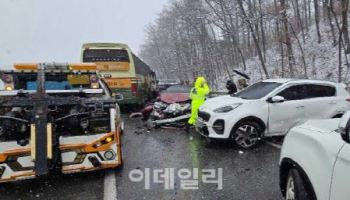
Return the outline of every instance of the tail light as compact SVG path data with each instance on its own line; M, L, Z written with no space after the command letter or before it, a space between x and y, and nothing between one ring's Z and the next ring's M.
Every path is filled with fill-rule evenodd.
M137 93L137 89L138 89L137 83L132 83L131 86L131 92L133 93Z

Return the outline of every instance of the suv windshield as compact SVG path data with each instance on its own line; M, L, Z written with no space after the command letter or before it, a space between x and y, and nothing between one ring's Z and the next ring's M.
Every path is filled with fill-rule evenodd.
M256 83L246 89L239 92L232 96L237 97L244 99L251 99L249 100L259 99L265 96L281 85L282 85L281 83L271 82L260 82Z

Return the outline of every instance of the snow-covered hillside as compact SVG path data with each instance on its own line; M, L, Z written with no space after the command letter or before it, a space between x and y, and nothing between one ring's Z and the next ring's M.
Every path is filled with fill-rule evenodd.
M338 81L338 46L334 46L332 40L330 27L328 25L321 23L320 29L323 37L321 43L318 44L315 25L311 26L309 31L306 35L305 45L303 42L300 34L298 36L305 54L305 60L307 68L307 74L309 79L320 79L325 80ZM281 78L281 53L278 43L274 48L270 49L266 52L266 65L272 78ZM264 78L261 69L258 57L254 57L246 61L247 69L245 72L251 77L250 84L254 83ZM298 74L303 76L303 69L302 54L296 39L294 37L293 44L293 48L296 64L295 68L298 72ZM349 69L346 65L342 64L343 68L343 82L349 85L350 78ZM220 81L220 90L224 90L224 85L229 77L227 76ZM285 55L284 60L285 68L288 68L288 61ZM344 53L342 56L343 63L345 63ZM239 70L243 71L245 70L241 69ZM288 75L284 77L288 78Z

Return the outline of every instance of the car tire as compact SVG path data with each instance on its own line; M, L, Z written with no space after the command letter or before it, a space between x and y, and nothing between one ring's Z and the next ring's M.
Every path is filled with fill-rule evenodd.
M236 145L240 148L245 149L250 149L256 147L260 141L261 134L262 132L262 128L258 123L250 121L243 121L234 126L231 133L231 138Z
M305 182L301 176L298 170L294 168L293 168L289 170L288 175L286 180L285 197L286 200L311 200L312 198L308 195Z

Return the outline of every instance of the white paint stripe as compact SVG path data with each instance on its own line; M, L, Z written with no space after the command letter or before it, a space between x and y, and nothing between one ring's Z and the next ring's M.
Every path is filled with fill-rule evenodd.
M281 149L282 147L282 145L276 144L268 141L264 141L266 144L278 149Z
M111 170L105 170L104 187L104 193L103 200L117 200L117 194L116 177L115 170L113 169L109 169Z

